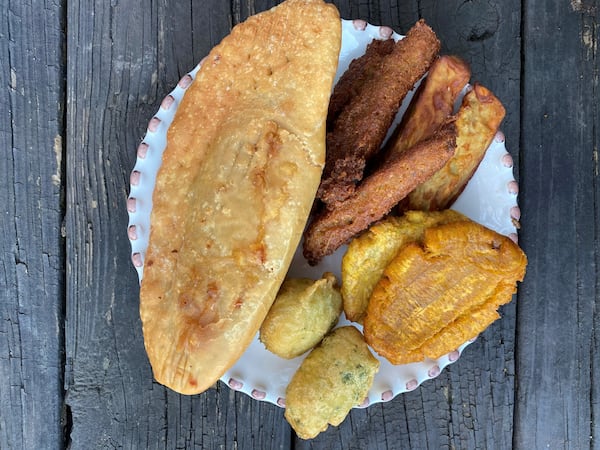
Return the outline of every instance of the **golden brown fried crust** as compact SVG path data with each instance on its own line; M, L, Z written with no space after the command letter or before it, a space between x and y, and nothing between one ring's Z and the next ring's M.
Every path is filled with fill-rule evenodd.
M372 292L382 275L385 269L402 247L408 243L422 241L426 229L437 225L466 220L465 216L455 211L448 209L437 212L408 211L400 217L394 216L388 216L351 241L342 260L342 285L341 290L345 315L349 320L362 323Z
M451 160L431 178L416 188L407 198L407 208L429 211L442 210L449 207L458 197L477 169L496 133L505 115L505 110L502 104L490 90L476 83L473 90L467 93L457 114L456 126L457 130L456 151Z
M410 243L403 247L385 270L370 299L364 323L365 338L376 352L394 364L403 364L420 361L427 357L435 359L455 349L467 340L476 336L499 317L497 310L499 306L509 302L516 289L516 281L523 281L527 260L525 254L512 240L470 220L465 220L437 226L427 229L422 243Z
M352 325L334 329L304 360L292 378L286 389L286 404L285 417L299 437L303 439L311 439L327 429L329 425L337 426L343 421L352 408L364 401L373 383L375 375L379 369L380 363L372 354L360 332Z
M268 350L282 358L289 359L297 357L309 350L319 343L323 338L337 323L342 310L342 300L335 276L331 273L325 273L321 279L315 280L304 278L290 278L285 281L279 291L276 299L261 326L259 338Z
M169 130L167 144L153 194L152 225L140 293L140 316L142 320L145 347L157 381L182 394L197 394L212 386L239 357L253 340L282 282L302 234L319 183L325 156L325 120L340 49L341 24L337 8L320 0L289 0L241 23L211 51L179 106Z
M452 121L445 125L430 138L414 146L365 179L350 198L323 212L312 221L305 234L304 245L304 255L310 264L317 264L323 257L332 253L338 248L373 223L386 215L392 208L418 185L431 176L448 161L454 152L456 133L454 122Z
M437 56L440 48L440 43L432 29L421 19L409 31L406 37L395 44L393 52L384 58L376 75L370 82L369 90L347 106L340 114L332 131L327 134L327 154L323 178L317 195L327 206L343 201L352 195L358 182L362 179L366 163L380 148L383 141L404 98L418 80L424 75Z
M459 94L469 81L470 75L469 65L458 57L443 55L434 62L430 69L426 78L422 83L410 104L394 134L388 142L384 151L386 160L404 151L432 134L452 115L455 103Z
M348 104L369 90L371 80L376 77L381 69L381 64L386 56L392 52L395 46L395 41L392 39L383 40L375 39L368 45L364 54L358 58L354 59L338 81L333 91L330 101L328 113L327 124L328 131L332 129L339 115Z

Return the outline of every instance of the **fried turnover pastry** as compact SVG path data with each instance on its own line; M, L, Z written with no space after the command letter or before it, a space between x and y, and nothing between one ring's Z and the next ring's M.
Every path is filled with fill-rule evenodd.
M364 401L372 384L380 364L370 351L361 332L352 326L345 326L334 330L306 357L288 385L286 392L286 404L285 417L300 438L311 439L327 429L329 424L336 426L343 421L351 409Z
M524 253L512 240L470 220L466 220L426 228L422 243L409 243L404 246L385 269L371 296L364 321L364 331L366 340L376 352L394 364L402 364L419 361L427 357L435 359L455 349L463 343L479 334L498 317L497 309L501 305L509 302L516 291L516 283L523 280L527 261Z
M382 218L401 200L417 186L431 176L445 164L453 154L455 143L455 127L453 122L449 122L427 139L410 148L365 179L350 198L331 207L315 217L305 232L303 247L304 256L310 264L316 264L325 256L330 254L373 223Z
M184 395L198 393L212 386L246 349L258 330L277 293L301 236L319 183L325 156L325 120L341 43L341 22L336 8L319 0L289 0L270 10L252 17L234 28L209 54L182 101L168 134L168 142L154 190L150 237L140 295L140 309L146 350L157 381Z
M441 210L449 207L458 197L477 169L487 149L491 143L505 115L505 110L501 102L488 89L476 83L473 90L467 93L458 112L456 121L457 133L456 150L454 156L433 176L414 190L408 197L406 204L407 209L432 210Z
M405 38L396 43L392 52L384 58L376 75L370 80L368 90L348 104L339 115L332 131L327 133L327 152L325 169L317 197L329 206L349 198L353 194L356 185L363 177L366 163L379 149L405 96L425 73L438 54L441 45L432 29L421 20L410 29Z
M401 248L408 243L422 241L426 229L436 225L466 220L465 216L453 210L446 210L438 212L407 211L402 217L390 216L372 226L366 231L351 241L342 259L342 283L341 290L344 311L348 320L362 323L373 289L381 277L385 269Z
M269 351L285 359L298 357L318 344L323 338L338 322L342 309L342 299L336 279L332 273L326 272L321 279L315 280L304 278L294 278L286 279L282 285L273 304L260 328L260 340Z
M469 81L470 75L470 69L466 62L456 56L443 55L436 60L431 67L426 77L419 87L417 91L394 134L390 139L384 151L387 160L401 153L420 141L432 135L453 113L454 106L459 94Z

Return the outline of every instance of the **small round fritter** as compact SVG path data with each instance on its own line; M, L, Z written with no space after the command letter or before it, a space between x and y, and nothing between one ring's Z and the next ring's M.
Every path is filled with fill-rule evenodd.
M285 417L300 438L309 440L328 428L328 424L336 426L342 422L353 407L360 404L366 397L379 367L379 361L373 356L360 332L354 326L345 326L334 330L307 356L291 380L286 391L286 406Z
M285 359L290 359L299 356L317 345L323 338L337 323L342 310L342 300L335 276L330 273L325 273L322 279L316 281L303 278L285 280L271 308L260 329L260 340L269 351Z

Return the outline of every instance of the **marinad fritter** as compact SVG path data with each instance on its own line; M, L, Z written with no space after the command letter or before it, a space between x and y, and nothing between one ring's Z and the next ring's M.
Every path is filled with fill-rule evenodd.
M366 343L362 334L354 326L345 326L334 330L306 357L288 385L286 392L286 406L285 417L300 438L309 439L316 436L330 425L337 426L343 421L351 409L359 404L365 399L380 365L379 361L373 356Z

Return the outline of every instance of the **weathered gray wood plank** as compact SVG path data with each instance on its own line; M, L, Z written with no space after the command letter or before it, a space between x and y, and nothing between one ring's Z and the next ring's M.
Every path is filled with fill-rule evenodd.
M600 361L598 271L598 116L598 1L547 2L529 1L525 3L524 27L523 104L521 171L525 182L522 186L524 219L523 224L523 243L530 260L528 275L519 295L516 367L518 378L515 407L515 448L600 448L600 437L598 423L599 404L597 371Z
M474 448L599 447L599 389L593 375L599 364L597 285L597 144L598 140L597 61L597 2L524 2L525 20L521 26L521 2L345 1L336 2L345 18L361 18L405 32L418 17L425 17L441 36L445 51L461 55L472 64L474 78L491 88L504 101L508 113L503 128L520 177L524 216L522 243L530 257L529 273L516 301L503 310L504 318L483 334L453 366L415 391L385 404L354 411L338 429L331 429L313 441L292 443L296 448ZM143 348L137 309L136 276L129 262L124 202L136 147L164 94L229 30L230 25L277 2L236 0L192 6L192 2L119 2L68 3L69 33L68 37L67 184L67 299L66 384L73 420L72 447L189 448L289 448L290 432L279 408L252 400L221 385L200 396L182 397L154 384ZM13 159L1 161L9 200L25 185L16 181ZM13 293L26 267L15 268L3 259L4 281ZM14 320L0 334L16 343ZM11 221L2 220L3 236L15 235ZM3 254L14 255L13 247L3 240ZM9 395L0 390L2 401L20 390L12 387ZM12 148L6 134L0 135L5 148ZM12 71L0 73L10 85ZM20 375L11 359L9 369ZM526 39L521 49L521 28Z
M67 250L66 373L67 403L73 417L73 426L69 436L71 448L262 448L289 448L290 432L279 408L254 401L221 385L201 395L190 397L180 396L153 382L151 370L144 350L138 308L137 276L130 261L125 202L129 191L129 175L135 161L136 152L149 120L158 109L162 99L176 84L231 28L231 5L227 2L190 2L74 1L67 4L67 19L71 26L67 39Z
M64 105L63 59L64 25L62 21L62 2L55 2L42 9L37 1L9 1L2 4L0 19L0 147L2 154L0 161L0 368L0 449L39 448L56 449L62 447L63 435L61 423L63 391L62 387L63 303L63 244L60 231L62 218L61 194L62 190L63 117Z

